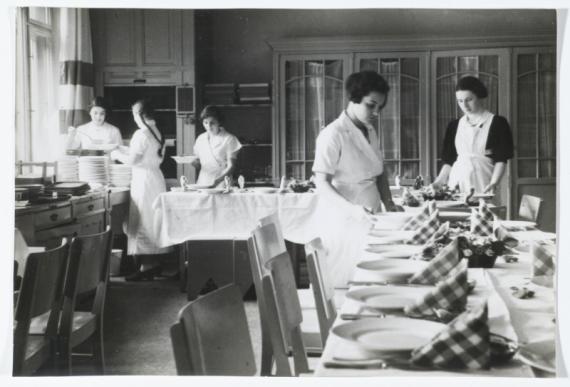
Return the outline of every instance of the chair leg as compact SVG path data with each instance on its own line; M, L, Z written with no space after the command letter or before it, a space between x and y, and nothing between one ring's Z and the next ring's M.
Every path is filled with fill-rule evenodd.
M93 340L93 356L95 364L96 369L100 375L104 375L105 373L104 345L103 340L103 335L101 334L101 330L97 330L99 331L94 335Z
M72 376L72 360L71 358L72 354L72 350L70 347L69 341L65 340L61 340L59 343L58 348L57 364L56 368L59 375L66 376Z
M262 328L261 347L261 361L260 376L271 376L274 361L272 351L270 339L265 331Z

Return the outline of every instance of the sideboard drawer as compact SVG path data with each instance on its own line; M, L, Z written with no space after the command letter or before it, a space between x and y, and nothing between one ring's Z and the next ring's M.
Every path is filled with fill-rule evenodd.
M66 206L38 212L34 216L34 225L36 229L43 229L55 226L59 224L70 222L72 218L71 213L71 206Z
M84 201L80 203L76 203L72 202L73 214L74 217L88 216L94 214L105 207L103 196L94 200Z

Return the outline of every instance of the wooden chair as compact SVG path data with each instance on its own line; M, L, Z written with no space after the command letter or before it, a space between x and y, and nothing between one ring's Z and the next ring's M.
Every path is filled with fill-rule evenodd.
M178 320L171 328L171 337L178 375L254 376L256 372L255 359L241 292L236 285L228 285L209 293L189 303L181 309L178 315Z
M521 198L520 206L518 215L520 219L534 222L538 224L540 219L540 212L543 200L541 198L529 195L523 194Z
M112 233L109 226L105 232L73 238L70 248L69 266L64 288L62 314L58 338L58 347L61 369L68 374L72 375L72 349L91 338L92 344L92 355L97 371L101 374L105 373L103 326L105 299L109 275L110 259L112 244ZM85 310L78 310L79 301L89 301L90 306Z
M316 238L305 245L308 272L314 295L321 336L321 341L324 345L328 337L329 331L337 315L335 300L335 290L328 279L328 271L323 267L324 263L318 253L323 252L324 248L320 238Z
M262 278L263 293L266 304L266 316L274 359L275 359L277 376L298 376L303 373L309 373L309 366L304 344L301 326L303 316L297 292L291 261L287 254L282 254L273 258L266 263L268 273ZM290 349L293 356L294 367L291 369L289 358Z
M48 251L30 254L27 259L23 278L15 311L15 320L13 358L13 372L14 376L31 375L47 362L53 362L55 366L56 344L56 337L60 315L61 297L68 257L69 246L65 240L61 246ZM46 322L42 331L36 335L30 335L30 329L33 320L45 316Z

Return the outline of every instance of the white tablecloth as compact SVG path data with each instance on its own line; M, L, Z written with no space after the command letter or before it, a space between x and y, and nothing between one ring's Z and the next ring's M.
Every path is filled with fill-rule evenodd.
M317 195L313 193L285 193L281 194L252 192L221 194L213 194L194 192L167 192L160 195L153 204L155 225L159 236L159 245L163 247L181 243L188 240L229 239L245 239L256 226L259 218L278 212L283 232L284 238L294 243L306 243L317 236L317 221L315 214Z

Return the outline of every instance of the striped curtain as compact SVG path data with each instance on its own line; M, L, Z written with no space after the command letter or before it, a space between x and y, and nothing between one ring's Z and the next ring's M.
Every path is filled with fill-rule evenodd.
M94 76L92 54L91 34L88 9L62 8L60 12L60 38L61 42L59 60L60 75L59 86L59 123L60 133L67 133L68 127L80 125L89 121L88 106L94 95Z

